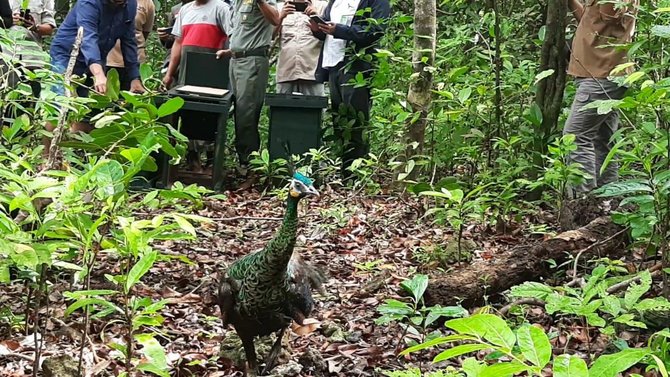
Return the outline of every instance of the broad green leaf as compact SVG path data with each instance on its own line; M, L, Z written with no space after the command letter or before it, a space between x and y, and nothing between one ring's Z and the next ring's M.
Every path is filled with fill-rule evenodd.
M599 357L594 363L589 370L589 377L616 377L618 374L627 370L645 357L650 354L650 349L646 348L634 348L626 349L614 354L606 355Z
M663 38L670 38L670 25L654 25L651 29L651 33L655 36L657 36Z
M462 364L462 368L465 373L467 377L478 377L481 373L482 369L486 366L475 358L471 357L463 360Z
M548 364L551 359L552 353L552 347L547 336L543 330L531 325L527 325L520 328L517 332L518 344L521 351L525 358L536 366L543 368Z
M634 307L634 309L643 312L647 310L653 309L657 309L666 310L670 309L670 302L666 298L662 297L654 297L656 298L645 299L637 303Z
M157 255L157 250L150 250L142 255L140 259L131 269L128 274L125 286L125 291L130 292L131 288L148 272L153 265L156 259Z
M382 314L403 315L407 316L415 313L414 309L408 304L395 299L387 299L384 304L380 305L377 310Z
M428 285L429 280L428 275L418 274L411 278L400 283L401 287L413 296L415 302L419 302L423 296Z
M536 75L534 84L536 85L542 80L553 75L555 72L555 70L553 69L549 69L539 73Z
M624 297L624 306L628 309L632 309L638 302L641 297L651 288L652 280L651 273L647 270L640 273L640 282L631 284L626 291Z
M183 106L184 102L183 98L177 97L173 97L161 105L158 110L158 117L161 118L172 114L176 112Z
M476 336L485 339L495 345L503 347L509 350L513 348L516 341L516 337L514 333L503 319L493 314L477 314L470 317L463 318L447 321L445 326L462 334L467 334Z
M437 363L455 357L465 354L482 350L491 348L491 346L486 344L465 344L456 346L448 349L444 351L439 354L433 359L433 363Z
M647 74L646 73L642 71L638 71L631 74L624 80L624 84L626 85L630 85L634 83L645 76Z
M594 194L604 197L621 196L637 193L640 193L644 192L649 193L653 193L653 189L649 185L645 183L634 181L627 181L623 182L616 182L608 184L596 190Z
M660 373L662 377L668 377L668 372L666 368L665 363L657 356L653 354L651 356L656 364Z
M69 316L71 313L80 308L93 305L98 305L104 308L114 309L116 312L123 313L120 308L108 301L100 298L83 298L68 306L64 313L65 316Z
M528 298L534 298L542 300L545 300L548 295L554 292L553 288L544 284L537 282L526 282L522 284L511 288L511 296L515 297Z
M589 373L587 367L586 362L582 359L577 356L564 354L565 355L560 355L555 358L553 364L554 377L589 377Z
M505 377L512 376L519 373L524 372L529 370L529 367L517 361L510 362L501 362L484 367L481 372L480 377Z
M631 67L635 66L636 63L634 62L626 62L628 63L623 63L616 66L610 73L610 75L616 75L626 70Z
M167 358L163 346L150 334L139 334L134 337L142 347L141 352L146 358L149 361L138 364L138 369L150 372L162 377L169 377L167 362Z
M461 104L465 104L465 103L471 96L472 92L472 88L470 87L466 87L459 91L458 98L459 102L461 102Z
M194 226L186 219L182 216L178 214L172 214L173 219L174 219L181 229L190 234L194 237L196 236L196 231Z
M11 258L17 266L28 268L32 270L35 270L39 261L36 253L34 249L27 245L18 244L14 244L15 252L11 254Z
M4 283L5 284L10 283L11 279L10 278L9 264L5 261L4 260L0 260L0 283Z
M456 335L445 336L436 338L431 340L408 348L402 351L399 355L406 355L415 352L434 347L434 346L457 341L472 340L476 340L477 338L472 336L464 335L460 335L456 334Z
M468 311L460 306L452 306L442 307L438 305L429 309L426 316L425 325L427 326L433 323L440 318L443 317L455 318L464 317L468 315Z
M603 115L608 114L613 111L613 109L619 106L623 103L623 100L598 100L590 103L582 107L580 111L583 111L591 109L596 109L599 115Z

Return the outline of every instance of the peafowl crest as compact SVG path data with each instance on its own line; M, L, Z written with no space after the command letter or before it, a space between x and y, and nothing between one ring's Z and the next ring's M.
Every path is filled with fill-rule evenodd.
M320 196L311 180L302 174L295 172L290 182L285 214L281 225L272 239L263 249L237 260L226 270L219 286L218 300L224 325L232 325L242 341L247 359L247 373L253 375L257 372L258 367L253 339L257 336L264 336L278 331L278 337L266 360L264 372L270 370L280 350L282 337L292 320L300 325L313 309L314 303L310 289L319 289L324 280L324 275L314 267L304 262L294 250L299 222L298 217L298 204L303 198Z

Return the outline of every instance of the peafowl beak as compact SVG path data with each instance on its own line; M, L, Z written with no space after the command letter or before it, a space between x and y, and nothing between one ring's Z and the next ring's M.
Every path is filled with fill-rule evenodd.
M316 197L320 197L320 193L312 186L311 186L309 187L308 188L307 195Z

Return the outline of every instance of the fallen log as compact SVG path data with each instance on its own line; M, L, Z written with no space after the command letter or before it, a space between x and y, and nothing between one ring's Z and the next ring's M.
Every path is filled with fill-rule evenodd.
M578 229L563 232L552 238L534 245L519 245L489 260L481 260L455 270L444 276L432 277L426 292L425 298L428 305L452 305L461 303L465 308L483 304L485 296L492 298L512 287L527 281L536 281L551 274L550 265L546 262L551 259L561 264L570 256L586 259L607 256L615 258L623 253L628 240L627 233L624 228L612 222L609 216L603 216Z

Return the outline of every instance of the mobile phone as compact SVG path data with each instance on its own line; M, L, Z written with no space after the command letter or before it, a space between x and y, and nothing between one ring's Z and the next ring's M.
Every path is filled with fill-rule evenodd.
M171 34L173 30L173 27L160 27L162 28L158 28L157 31L167 34Z
M303 12L306 10L308 3L304 1L291 1L290 3L294 5L296 11L299 12Z
M30 14L30 9L26 8L27 9L21 9L20 14L20 18L24 20L29 20Z
M326 24L328 23L319 16L317 15L311 15L310 18L313 21L318 24Z

